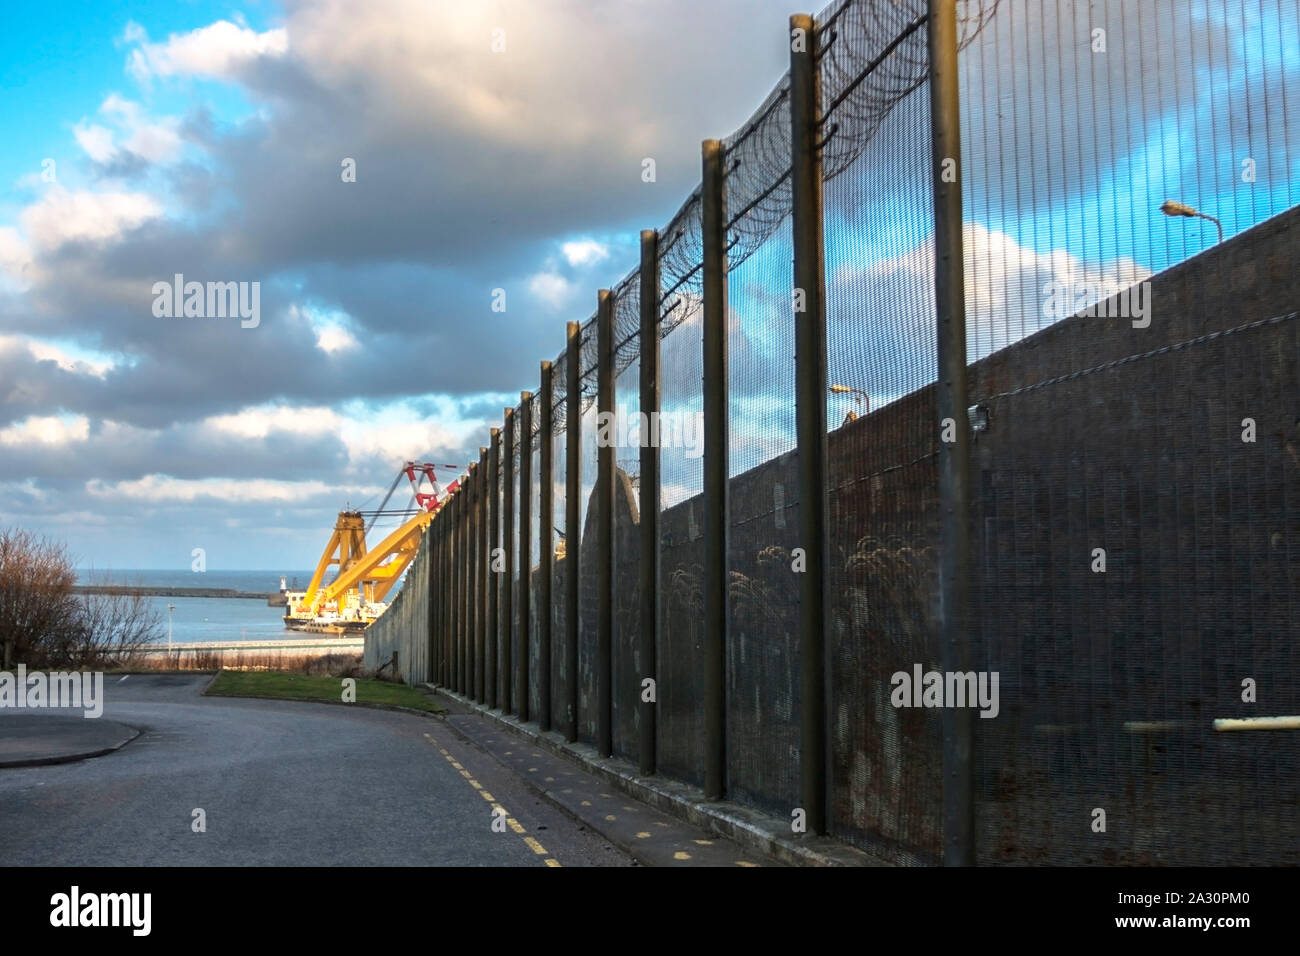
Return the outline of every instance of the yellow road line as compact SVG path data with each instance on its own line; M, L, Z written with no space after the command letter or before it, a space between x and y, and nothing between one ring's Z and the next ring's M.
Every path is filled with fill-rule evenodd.
M524 835L524 842L535 854L545 857L545 865L549 867L562 867L561 863L548 855L548 851L534 837L526 836L526 828L510 815L482 786L446 749L439 746L429 733L425 737L431 745L438 746L438 750L481 796L492 805L493 809L505 816L507 825L515 834Z

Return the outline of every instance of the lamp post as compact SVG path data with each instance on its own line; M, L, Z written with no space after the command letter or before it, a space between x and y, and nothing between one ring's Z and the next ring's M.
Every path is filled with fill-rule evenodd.
M870 396L863 390L849 386L838 384L831 384L828 389L832 394L853 394L855 398L855 404L865 406L863 409L864 413L870 411ZM842 426L857 418L858 414L850 408L842 423Z
M1172 200L1166 200L1160 207L1160 211L1170 217L1199 217L1210 221L1215 224L1218 231L1218 242L1223 242L1223 231L1221 223L1217 218L1201 212L1183 203Z
M174 604L169 603L168 607L169 613L168 647L170 655L172 649L173 625L173 618L172 616L175 608Z

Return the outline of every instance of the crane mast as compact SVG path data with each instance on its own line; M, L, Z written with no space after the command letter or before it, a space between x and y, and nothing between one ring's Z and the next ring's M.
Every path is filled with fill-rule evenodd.
M340 511L333 531L305 591L286 591L285 624L289 629L317 633L342 634L362 631L386 610L385 598L413 560L426 528L459 485L459 478L444 488L437 481L435 468L460 470L459 466L407 461L399 471L378 509L372 515L368 526L365 513L355 510ZM410 516L376 546L368 549L366 537L380 515L393 513L385 509L404 474L412 486L414 508L396 513ZM331 567L338 570L327 584L326 575ZM428 491L422 490L421 480L427 480Z

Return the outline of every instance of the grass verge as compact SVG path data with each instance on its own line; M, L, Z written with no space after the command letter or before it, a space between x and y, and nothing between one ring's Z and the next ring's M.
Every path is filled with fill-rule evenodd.
M343 703L342 678L273 671L242 671L222 670L206 691L207 695L321 701ZM379 680L356 678L356 704L363 705L379 705L398 706L440 714L445 709L418 691L406 685Z

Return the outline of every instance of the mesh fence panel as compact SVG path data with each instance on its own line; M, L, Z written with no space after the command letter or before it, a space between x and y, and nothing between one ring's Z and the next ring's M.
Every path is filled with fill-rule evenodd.
M798 464L795 449L795 362L791 224L788 216L772 235L727 274L731 323L729 343L730 487L729 612L727 659L728 794L735 799L786 815L799 804L799 703L800 699L799 584L792 551L799 545L797 498ZM729 183L728 202L736 202Z
M1300 78L1296 4L1264 1L1050 3L1004 7L962 56L964 187L971 397L989 410L990 427L973 448L975 551L980 564L978 668L1001 673L1000 715L978 722L978 854L983 863L1213 864L1298 862L1297 759L1281 733L1215 733L1213 719L1295 712L1300 693L1296 679L1296 551L1274 533L1295 515L1300 487L1292 449L1242 441L1244 418L1275 435L1294 432L1293 414L1281 414L1297 379L1296 284L1279 258L1258 255L1247 237L1228 251L1169 268L1215 244L1217 230L1205 219L1161 216L1161 201L1174 198L1216 215L1230 238L1300 201L1300 125L1286 109ZM1242 701L1242 680L1261 672L1278 680L1268 709ZM1104 835L1090 827L1097 807L1107 813Z
M641 665L638 651L640 644L640 510L638 485L641 432L640 412L639 311L639 272L635 272L617 286L614 306L615 330L615 447L614 636L612 647L612 674L613 745L615 754L632 758L638 754L639 705Z
M703 717L699 706L704 697L702 654L703 634L701 508L703 481L702 458L692 457L682 445L660 448L661 485L660 550L661 557L660 632L657 660L659 677L657 721L659 732L657 763L664 773L700 785L703 781ZM698 295L681 291L666 293L669 307L661 325L668 330L661 343L662 388L661 421L698 422L703 414L702 367L702 329ZM675 242L660 259L666 287L668 283Z
M570 698L571 677L568 672L567 655L568 640L565 590L569 566L565 559L570 543L578 540L577 536L569 537L567 523L566 475L567 469L567 354L562 354L554 364L553 377L555 400L553 416L554 435L541 438L553 442L554 480L554 518L556 525L556 559L554 563L552 589L552 642L551 646L552 706L552 727L567 728L572 717Z
M880 124L860 155L825 187L828 382L846 389L829 400L829 507L831 619L829 632L833 831L860 843L894 847L899 861L934 861L939 853L942 832L940 721L938 710L891 705L892 675L937 669L939 660L933 613L939 544L936 422L932 384L936 374L928 88L922 85L906 96ZM923 56L924 32L904 42L909 56Z
M579 740L595 743L597 726L597 557L598 553L593 491L597 475L597 441L596 430L598 409L596 404L597 372L597 328L595 318L583 325L581 343L583 406L581 439L582 459L580 469L581 523L576 540L581 541L579 605L580 610L579 673Z
M532 433L530 437L530 452L526 459L530 477L530 554L527 572L529 584L529 688L528 715L535 721L540 713L542 701L539 611L540 591L539 569L542 542L540 518L541 486L540 430L541 416L541 403L540 392L535 392L530 400L532 419Z
M965 281L971 411L949 427L972 429L973 643L977 704L991 719L975 719L978 855L980 863L1161 863L1299 863L1296 748L1286 733L1216 733L1215 719L1300 713L1296 652L1300 586L1300 457L1294 396L1300 372L1300 281L1294 236L1300 235L1300 7L1292 0L1046 0L1035 3L959 2ZM838 0L819 15L828 333L830 826L834 835L903 863L936 863L942 841L941 710L923 691L939 667L940 443L936 388L935 257L925 0ZM798 499L791 272L790 83L784 76L726 146L730 327L729 582L726 688L728 797L785 816L799 797ZM616 495L612 735L616 754L637 755L639 510L659 508L658 768L667 777L703 784L702 449L689 441L703 413L701 193L695 190L660 234L662 379L659 501L641 501L637 443L621 430ZM578 736L594 743L596 728L596 326L585 322L579 351L556 364L556 514L569 556L581 551ZM614 290L616 427L640 412L637 274ZM555 723L569 722L563 560L556 563L552 673ZM581 480L565 488L566 401L582 402ZM565 362L580 363L582 395L565 396ZM539 559L537 487L533 488L533 554L508 588ZM566 493L580 496L579 527L566 527ZM1097 807L1108 812L1104 835L1091 829ZM536 476L537 448L523 460Z
M488 639L492 645L487 659L493 669L486 679L492 683L493 691L491 699L495 706L499 707L503 690L501 663L503 659L501 617L503 610L502 582L504 575L496 570L495 558L502 553L498 549L502 548L504 470L504 429L498 432L498 440L489 451L489 457L494 463L494 483L491 488L490 507L495 508L495 522L489 512L489 553L494 563L491 568L488 583L490 591L489 604L489 629Z
M506 678L509 691L509 712L517 712L519 687L518 674L521 603L519 547L520 537L520 497L521 481L520 440L521 422L520 409L516 408L514 414L514 437L510 451L513 469L509 492L511 498L513 518L509 546L513 559L509 585L512 595L512 610L508 624L509 644L508 656L509 672Z

